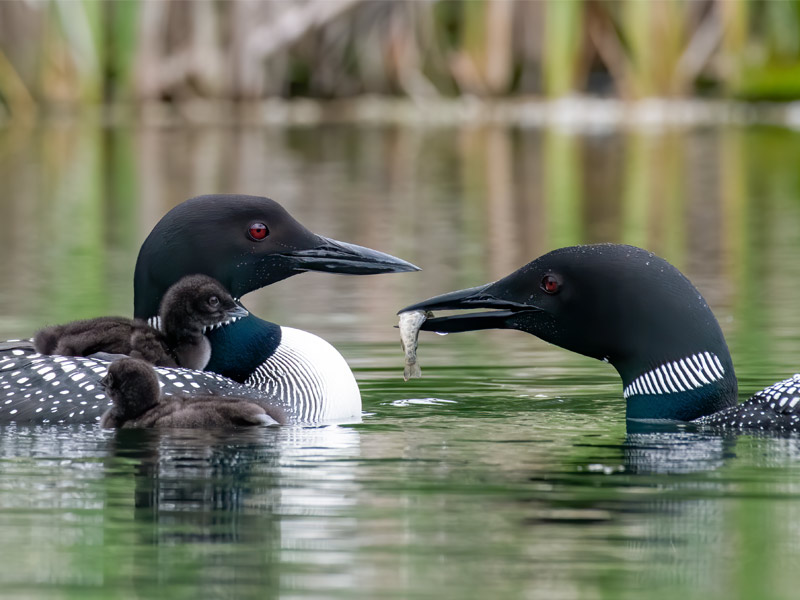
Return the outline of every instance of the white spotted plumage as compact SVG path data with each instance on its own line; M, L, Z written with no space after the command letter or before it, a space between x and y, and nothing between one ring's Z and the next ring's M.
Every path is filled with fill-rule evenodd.
M739 429L745 428L764 431L795 432L800 431L800 374L795 374L793 377L776 383L758 392L744 402L713 414L699 418L695 422L702 425L717 427Z
M298 423L313 423L351 421L360 419L361 403L359 390L351 371L341 355L330 344L310 333L290 328L282 328L281 343L273 354L251 375L245 386L212 372L203 372L184 369L156 368L164 394L214 394L226 396L241 396L264 401L284 408L290 421ZM110 404L99 381L106 374L109 362L90 358L40 355L32 351L15 349L0 353L0 421L15 421L43 423L90 422L98 419Z

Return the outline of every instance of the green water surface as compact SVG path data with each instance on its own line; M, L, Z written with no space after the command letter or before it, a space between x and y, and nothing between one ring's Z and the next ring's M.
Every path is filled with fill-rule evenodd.
M215 431L102 431L91 426L0 427L0 597L6 598L686 598L797 598L800 584L800 438L698 433L678 427L627 431L620 382L611 366L559 350L521 332L480 332L442 337L423 333L419 354L424 379L404 383L394 313L402 306L431 295L496 279L551 248L576 243L611 241L642 245L669 259L689 276L715 310L729 341L743 397L800 369L800 132L766 127L588 131L488 128L441 129L330 126L311 128L104 126L82 123L53 123L30 129L0 129L0 338L29 335L41 325L103 314L131 314L133 267L140 242L168 208L193 195L225 191L272 196L315 232L396 254L423 267L421 273L368 277L304 274L250 295L244 301L258 316L315 332L334 343L352 365L362 390L364 422L342 426Z

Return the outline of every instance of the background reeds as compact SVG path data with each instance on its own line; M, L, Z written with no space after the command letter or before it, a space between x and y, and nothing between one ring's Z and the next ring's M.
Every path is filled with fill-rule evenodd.
M800 1L796 0L557 0L540 2L524 0L327 0L150 2L141 0L100 1L96 0L8 0L0 3L0 102L11 115L23 116L39 105L130 102L150 100L179 102L189 99L235 100L304 96L327 99L373 94L411 97L541 95L556 97L576 93L631 98L706 95L757 100L800 99Z

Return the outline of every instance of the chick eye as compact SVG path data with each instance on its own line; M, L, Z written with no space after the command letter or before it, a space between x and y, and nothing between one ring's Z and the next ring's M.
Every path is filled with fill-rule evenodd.
M254 222L249 225L248 234L251 239L255 241L260 241L266 238L269 232L267 226L262 222Z
M216 296L211 296L208 300L208 304L213 307L214 307L218 306L220 302L218 297Z
M549 294L554 294L558 292L560 288L560 284L558 279L552 275L545 275L542 280L541 285L542 289Z

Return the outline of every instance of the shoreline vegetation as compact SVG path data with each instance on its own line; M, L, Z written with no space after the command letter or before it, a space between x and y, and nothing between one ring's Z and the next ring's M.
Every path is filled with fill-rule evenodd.
M607 0L327 0L154 2L142 0L91 0L0 1L0 119L5 122L93 111L109 116L124 114L204 122L235 120L296 123L353 120L359 115L368 121L556 123L572 118L593 123L738 122L797 123L798 105L780 106L800 99L800 0L754 2L750 0L651 0L646 2Z
M446 98L420 101L404 98L363 96L355 98L333 100L272 98L258 101L240 102L199 99L186 100L180 103L154 102L84 106L65 104L43 107L24 118L6 118L0 112L0 125L11 126L27 124L87 122L107 126L123 126L132 124L161 127L184 126L308 126L346 124L390 126L460 127L493 125L524 128L554 127L565 130L598 131L631 128L662 128L727 125L762 125L787 127L800 130L800 101L786 103L699 99L651 98L627 101L617 99L573 96L549 100L536 98L491 99L472 97Z

